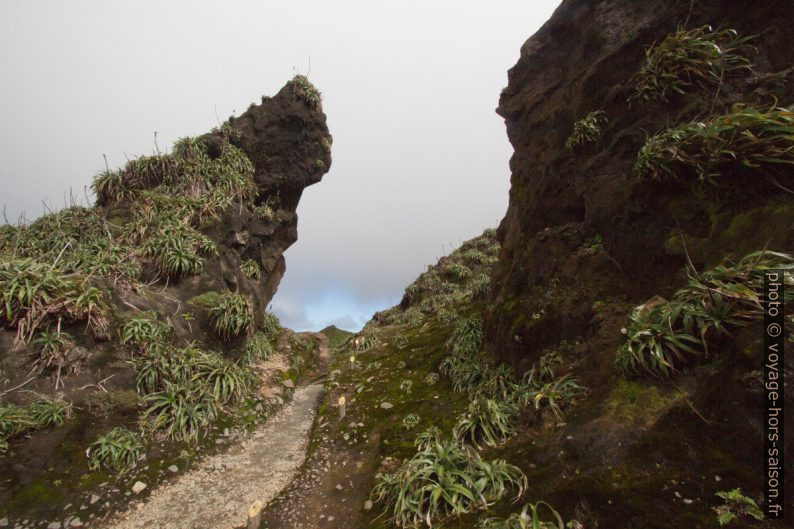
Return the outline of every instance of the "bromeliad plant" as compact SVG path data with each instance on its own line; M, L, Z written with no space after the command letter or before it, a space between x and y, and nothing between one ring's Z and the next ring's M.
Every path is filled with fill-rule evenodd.
M442 439L438 428L432 427L416 437L417 452L394 473L382 474L372 492L372 496L376 502L382 502L395 525L402 527L432 526L434 522L442 521L448 517L477 511L486 508L504 497L510 489L514 489L516 500L522 496L527 486L527 478L520 469L501 460L486 461L472 448L453 440Z
M514 422L519 410L509 401L478 398L471 402L467 411L459 419L453 430L453 436L460 441L468 442L480 450L482 444L488 446L495 447L514 433Z
M677 291L670 302L659 298L636 308L629 317L626 342L618 351L616 363L626 374L641 371L656 376L668 377L694 361L706 358L710 354L709 343L720 336L727 335L734 329L761 319L765 312L762 304L763 288L763 272L766 268L783 270L786 299L792 298L790 291L794 284L794 257L784 253L763 251L750 253L734 264L727 263L700 274L691 271L688 284Z
M164 437L195 443L218 414L218 402L211 390L204 384L197 381L192 381L184 383L175 383L167 385L163 390L148 394L143 397L144 402L148 405L142 416L143 425L153 432L158 430Z
M205 307L209 313L213 328L217 335L227 341L248 331L253 322L253 310L248 299L237 293L228 291L223 293L213 292L204 295L197 301Z
M245 261L241 264L241 271L244 275L250 279L259 279L261 276L261 270L258 264L254 261L249 259Z
M705 90L719 86L725 77L751 73L752 69L751 63L748 57L757 51L750 43L753 37L740 37L733 29L715 30L710 25L689 30L681 29L667 37L659 43L655 43L646 50L646 60L640 71L630 81L635 90L628 100L655 100L667 101L673 94L684 94L693 87Z
M603 110L597 110L589 113L583 118L575 122L571 133L565 143L566 149L572 150L581 145L596 142L601 134L602 128L608 121L606 114Z
M121 427L117 427L104 434L99 436L95 442L85 451L89 461L89 468L96 471L104 467L117 474L123 474L134 468L143 455L144 445L142 437L137 433Z
M482 521L479 526L479 529L566 529L561 516L551 505L544 501L539 501L535 503L526 504L523 508L520 514L511 514L507 519L501 519L489 518ZM544 507L554 520L550 522L541 520L541 508Z
M155 313L149 313L144 315L132 318L123 325L120 331L121 343L127 345L133 346L139 350L144 351L155 345L162 344L171 332L171 328L166 324L158 321Z
M716 116L702 122L686 123L648 138L639 152L634 168L640 178L661 181L694 176L699 182L719 186L729 177L748 172L767 178L775 185L780 186L775 177L781 171L794 165L794 112L789 108L772 108L765 110L737 104L728 113Z
M243 363L246 365L251 365L260 361L267 360L273 350L273 348L267 335L261 331L256 331L248 340L243 357Z

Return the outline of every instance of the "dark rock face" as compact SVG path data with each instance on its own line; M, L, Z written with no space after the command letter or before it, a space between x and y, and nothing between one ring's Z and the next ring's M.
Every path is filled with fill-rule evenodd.
M788 250L794 248L794 211L790 194L751 183L737 192L729 189L694 191L692 186L641 182L632 167L647 136L674 125L726 111L734 103L787 106L794 102L794 37L787 24L794 16L792 2L654 1L605 0L601 1L565 0L548 22L522 46L520 61L509 71L509 84L502 94L497 112L505 118L508 137L514 148L509 209L497 232L503 248L495 273L486 326L486 350L524 369L543 349L564 339L576 340L593 334L593 303L607 298L637 305L655 295L667 296L683 283L687 252L698 270L761 248ZM754 74L725 80L718 95L696 89L669 102L626 102L633 89L630 79L642 66L646 48L686 23L688 29L704 25L735 29L743 36L755 35ZM575 121L601 108L609 119L599 140L572 152L563 147ZM549 289L559 291L557 302L541 306L534 300ZM587 251L590 241L603 239L603 251Z

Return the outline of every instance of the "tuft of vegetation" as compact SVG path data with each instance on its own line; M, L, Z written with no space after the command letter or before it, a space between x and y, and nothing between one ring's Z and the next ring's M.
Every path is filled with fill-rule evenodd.
M72 405L66 401L60 400L54 400L41 396L26 408L36 428L39 429L55 426L63 426L66 420L71 414Z
M90 445L86 452L91 470L98 470L103 467L117 474L123 474L134 468L143 455L144 444L140 434L121 427L117 427L104 434L99 436L95 442Z
M658 297L636 308L629 317L629 324L626 330L627 341L618 351L616 363L626 374L641 370L654 376L669 376L686 365L709 356L709 343L732 330L763 318L763 270L768 269L781 269L784 274L783 280L787 299L794 297L789 291L794 285L794 257L783 253L764 251L750 253L734 264L727 263L700 274L692 271L687 285L677 291L670 302Z
M127 345L131 345L142 351L144 351L153 346L162 344L171 332L171 328L166 324L157 320L155 313L151 312L144 315L132 318L123 325L120 331L121 343Z
M515 513L510 515L507 519L501 519L489 518L482 521L479 526L479 529L565 529L565 525L560 515L551 505L544 501L539 501L533 504L526 504L523 508L520 514ZM552 517L554 521L543 521L541 518L541 507L545 507L548 512ZM570 525L567 527L574 527Z
M668 101L673 94L685 94L692 86L705 90L721 85L726 76L748 74L753 70L748 56L756 52L755 48L749 44L753 37L739 37L734 29L715 30L709 25L689 30L681 29L647 48L645 63L637 74L630 81L635 90L628 100L655 100Z
M243 262L240 267L241 271L244 275L250 279L260 279L261 275L261 270L258 264L254 261L249 259Z
M53 321L86 322L87 326L99 330L106 330L108 323L106 316L107 307L103 293L97 288L88 284L85 278L76 274L64 274L52 265L36 262L30 259L15 259L7 261L0 261L0 298L3 304L3 315L8 323L17 329L17 340L27 343L32 339L34 334L40 327Z
M703 122L686 123L649 137L639 152L634 168L639 177L660 181L679 178L691 173L701 182L719 186L724 178L750 171L771 179L773 184L780 186L775 179L775 169L779 167L790 167L794 162L794 112L789 108L772 108L764 111L737 103L728 113L713 117Z
M321 106L322 98L321 94L314 85L310 82L306 76L302 75L296 75L289 83L291 91L295 96L306 103L311 109L319 109Z
M424 381L427 385L433 385L438 382L439 378L438 374L434 372L430 372L432 373L429 373L425 376Z
M253 310L249 301L243 296L237 293L227 291L222 293L210 292L199 297L195 301L206 308L210 315L212 326L217 335L227 341L248 331L253 322Z
M166 386L163 390L148 394L143 397L144 402L148 405L142 416L143 424L153 431L160 431L166 437L181 441L196 442L202 434L218 414L218 402L214 394L206 385L196 381L190 381L181 383L173 383Z
M416 427L420 420L419 416L415 414L407 414L403 419L402 423L405 430L410 430Z
M546 406L560 419L563 415L562 408L587 391L585 387L579 384L579 380L569 375L556 377L552 374L548 376L535 376L536 372L534 367L525 375L523 383L517 386L513 399L524 407L532 403L537 411Z
M736 488L729 491L719 491L715 495L724 500L724 504L714 508L717 515L717 520L720 526L725 525L739 518L746 517L750 517L760 521L764 520L764 514L758 507L757 503L753 499L746 496L742 493L740 488Z
M372 492L374 500L385 504L385 513L389 513L394 524L400 527L417 527L424 524L430 527L434 521L484 509L501 499L510 489L514 489L516 500L522 496L527 486L527 478L520 469L501 460L486 461L472 448L452 440L442 439L437 428L433 427L418 435L416 440L417 452L394 473L382 474Z
M400 391L403 393L410 394L412 390L413 382L412 380L408 379L402 379L400 383Z
M566 140L565 145L566 149L572 150L581 145L596 142L600 136L602 131L602 127L608 122L605 112L602 110L597 110L589 113L583 118L574 123L572 132Z
M267 360L272 352L273 348L267 334L261 331L257 331L249 338L246 347L244 354L243 361L244 365L250 365L257 362Z
M514 421L518 411L514 405L508 401L502 401L484 398L477 398L470 403L468 410L459 419L453 430L453 436L458 440L468 442L479 449L482 443L488 446L495 447L514 433Z
M32 430L47 428L53 426L62 426L71 413L72 408L71 404L61 400L54 400L41 396L28 406L19 406L11 403L0 405L0 453L4 453L8 447L8 439Z
M70 354L74 349L74 343L70 334L56 330L57 331L51 332L47 329L38 333L32 343L39 349L38 355L33 364L34 368L39 374L51 369L56 369L59 375L63 369L74 371L79 370L79 363L74 361Z
M262 330L268 338L272 341L276 338L281 329L281 325L278 317L274 314L270 312L265 312L262 326Z

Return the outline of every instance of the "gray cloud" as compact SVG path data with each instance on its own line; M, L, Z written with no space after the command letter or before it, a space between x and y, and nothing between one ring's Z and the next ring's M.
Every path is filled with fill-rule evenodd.
M499 221L506 208L511 150L500 118L493 113L509 67L516 61L521 43L548 18L558 1L407 1L390 3L365 1L110 2L87 0L73 2L12 0L0 3L0 114L0 201L13 219L24 210L29 218L42 213L41 198L59 207L69 187L79 195L93 174L104 167L103 152L114 167L129 157L152 152L154 130L162 148L181 136L202 133L236 110L238 114L261 95L274 93L297 70L308 75L324 94L324 106L334 140L332 169L323 182L306 190L299 209L299 240L287 253L287 273L272 306L285 323L296 328L320 328L333 321L350 329L362 324L373 311L398 302L405 286L441 254Z

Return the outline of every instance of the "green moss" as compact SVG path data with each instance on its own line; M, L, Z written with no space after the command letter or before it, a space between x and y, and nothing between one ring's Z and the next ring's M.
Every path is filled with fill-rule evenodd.
M655 419L662 412L682 397L673 395L663 395L657 386L628 380L620 379L604 402L604 411L607 416L619 422L649 422Z

